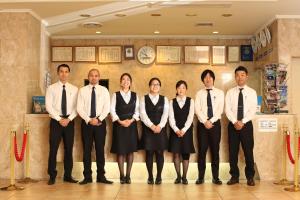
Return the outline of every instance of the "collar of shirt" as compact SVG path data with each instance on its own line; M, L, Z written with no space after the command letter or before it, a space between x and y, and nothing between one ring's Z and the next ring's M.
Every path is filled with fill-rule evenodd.
M177 102L179 102L184 103L186 100L186 96L183 96L181 99L178 95L176 98Z
M210 89L211 89L212 92L215 88L213 85L211 88L209 88L205 87L205 90Z
M66 88L68 86L68 82L67 82L64 84L60 81L58 81L58 84L62 87L64 85L65 85Z
M158 99L159 98L159 94L153 95L150 93L149 92L149 96L151 100Z
M130 90L126 93L122 90L120 90L120 92L122 96L127 97L131 96L131 91Z
M244 91L247 90L248 86L246 85L242 86L244 87L236 86L236 91L239 92L242 87Z
M98 86L99 85L95 85L89 84L88 86L91 91L94 86L96 90Z

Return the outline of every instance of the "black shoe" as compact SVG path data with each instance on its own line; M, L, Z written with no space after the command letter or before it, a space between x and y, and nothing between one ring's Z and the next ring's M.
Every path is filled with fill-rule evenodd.
M235 178L231 178L227 183L227 185L232 185L240 183L239 182L239 180Z
M188 184L188 180L184 177L182 179L182 184L187 185Z
M121 176L120 179L120 184L125 184L126 182L126 180L124 176Z
M131 184L131 178L127 176L126 176L125 180L126 184Z
M218 185L222 185L222 181L218 178L219 179L214 179L213 178L212 183Z
M72 177L64 177L63 181L65 182L72 183L77 183L79 182Z
M179 177L177 177L174 182L174 184L180 184L181 182L181 178Z
M97 178L97 183L109 184L113 184L113 182L108 180L104 177L100 178Z
M92 179L88 179L84 178L83 180L79 182L80 185L84 185L90 183L92 183Z
M197 185L199 185L204 183L204 179L197 179L196 182Z
M156 178L155 183L156 185L160 185L162 183L162 179L160 178Z
M50 185L54 185L55 183L55 178L51 178L49 179L47 184Z
M147 182L149 185L153 185L154 183L154 182L153 178L148 178Z
M249 178L247 181L247 185L250 186L255 186L255 183L253 178Z

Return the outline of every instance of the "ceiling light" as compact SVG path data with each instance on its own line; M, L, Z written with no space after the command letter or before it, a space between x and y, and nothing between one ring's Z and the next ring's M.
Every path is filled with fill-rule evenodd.
M151 16L156 17L160 17L162 15L158 13L153 13L155 14L151 14Z
M226 14L222 14L223 17L231 17L233 15L228 13Z
M89 14L82 14L79 16L87 18L91 17L91 15Z
M98 28L104 26L100 23L98 22L86 22L82 24L83 27L88 28Z
M199 23L198 23L194 26L213 26L213 23L209 22L201 22Z
M190 17L194 17L198 15L197 14L189 13L184 16Z
M123 14L117 14L114 16L119 17L125 17L127 15Z
M96 34L101 34L103 32L100 31L96 31Z
M218 34L220 32L216 31L211 32L214 34Z
M155 33L153 34L157 34L161 33L157 30L153 32Z

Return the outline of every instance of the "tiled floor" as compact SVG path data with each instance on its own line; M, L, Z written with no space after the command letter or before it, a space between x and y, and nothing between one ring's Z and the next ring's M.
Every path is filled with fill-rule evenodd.
M112 185L106 185L94 183L83 186L76 184L68 184L58 180L54 186L48 186L45 181L24 185L26 190L20 191L0 191L0 200L7 200L5 199L13 200L19 199L20 200L64 200L68 199L77 200L93 200L128 199L132 200L163 199L177 199L175 200L184 199L215 200L293 200L300 199L300 192L293 193L284 191L282 186L277 186L270 182L256 182L256 187L249 187L243 182L237 185L229 186L225 184L221 186L217 186L210 183L206 183L202 185L196 185L191 180L189 185L174 185L171 181L165 182L159 186L154 185L150 186L145 183L139 182L133 183L130 185L120 185L117 181ZM7 185L7 181L1 180L0 185L2 187Z

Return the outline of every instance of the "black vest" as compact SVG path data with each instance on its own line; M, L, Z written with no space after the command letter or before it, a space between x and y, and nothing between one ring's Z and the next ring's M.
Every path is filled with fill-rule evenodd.
M173 102L173 106L174 116L176 122L176 126L180 129L184 128L186 122L189 114L190 109L190 105L191 99L190 97L186 97L186 100L184 105L181 109L180 107L175 97L172 102Z
M153 104L149 96L150 95L145 95L145 106L147 115L153 124L158 125L160 123L162 115L163 115L164 107L164 96L159 95L159 99L156 105Z
M116 113L118 116L120 120L122 120L131 119L133 116L135 112L136 102L136 93L132 92L131 93L131 97L129 103L127 104L124 100L120 92L116 92L116 105L115 110L116 108Z

